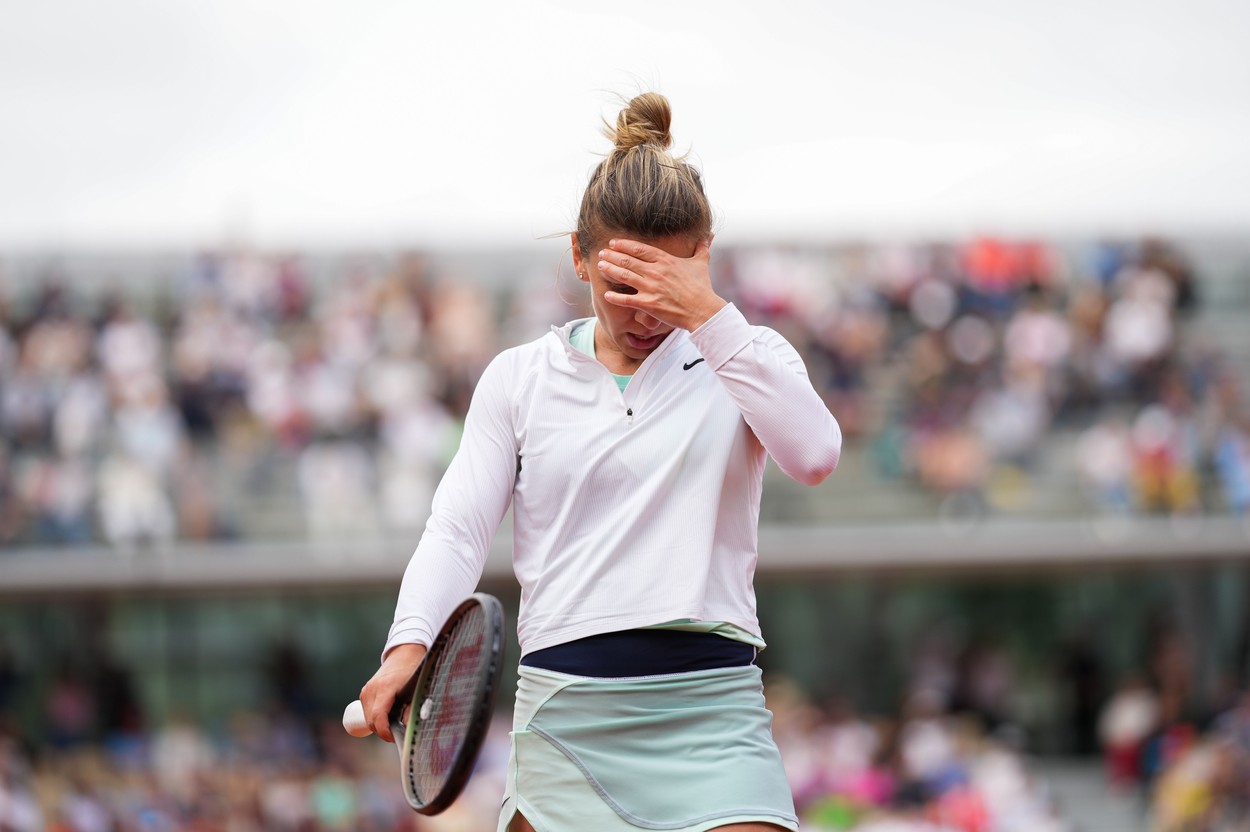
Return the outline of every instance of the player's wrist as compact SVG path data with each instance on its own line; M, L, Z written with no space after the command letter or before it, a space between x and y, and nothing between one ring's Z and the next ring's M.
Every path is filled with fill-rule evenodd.
M394 645L386 654L383 659L383 664L401 663L405 664L414 663L419 663L429 649L425 645L412 643Z
M693 332L702 326L729 303L714 293L709 299L699 305L688 318L684 328L688 331Z

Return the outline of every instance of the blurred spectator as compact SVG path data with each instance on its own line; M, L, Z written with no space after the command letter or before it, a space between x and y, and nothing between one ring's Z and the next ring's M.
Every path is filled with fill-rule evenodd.
M19 486L19 493L30 514L36 539L53 544L85 544L91 542L93 533L90 511L95 488L91 480L91 471L86 461L79 458L34 458L27 461Z
M1227 814L1232 821L1250 825L1250 686L1241 693L1240 699L1231 709L1217 716L1210 733L1225 759L1218 787L1227 800Z
M496 330L491 301L480 286L465 280L449 280L439 284L430 300L431 323L430 328L430 347L437 358L437 364L448 368L453 372L470 368L483 368L496 353L497 349L492 333Z
M1103 746L1109 781L1115 787L1128 788L1141 782L1141 756L1146 739L1157 729L1160 718L1160 708L1157 696L1142 677L1132 676L1125 680L1108 701L1099 720L1098 733Z
M114 446L120 454L136 461L149 471L153 478L163 486L167 486L183 448L183 423L169 401L167 389L162 379L154 374L145 372L132 375L118 385L117 404L114 414Z
M559 289L559 265L510 264L507 279L492 284L467 268L416 254L338 259L229 249L190 257L172 285L92 295L62 273L0 302L0 542L74 545L97 539L120 545L263 534L413 533L421 527L432 488L445 465L481 369L501 347L542 334L548 325L589 313L583 291ZM1095 242L1067 261L1056 247L1032 240L982 237L954 242L720 248L712 263L717 285L755 322L778 328L802 351L809 373L843 426L852 463L859 439L873 450L884 483L858 480L886 506L901 488L937 499L899 502L913 511L928 505L939 518L975 518L988 511L1073 513L1077 482L1108 512L1246 512L1250 500L1245 411L1230 392L1240 356L1221 357L1218 333L1200 344L1190 337L1200 278L1178 246L1163 240ZM337 494L368 508L359 518L321 521L317 511ZM1126 496L1120 418L1133 425ZM1063 438L1084 432L1077 455L1064 453ZM322 488L308 474L329 469L336 484Z
M992 638L983 637L974 640L965 648L959 660L959 674L953 702L953 709L976 719L984 733L995 734L1001 728L1014 722L1013 701L1016 694L1015 670L1005 650Z
M161 337L151 322L137 316L126 300L120 299L100 333L98 345L100 363L110 385L123 386L134 377L163 378Z
M104 796L94 788L93 779L85 773L77 773L70 777L57 807L57 813L66 827L74 832L112 832L116 825L116 821Z
M17 744L0 733L0 828L6 832L42 832L47 829L35 792L32 788L30 767Z
M309 418L298 392L291 349L286 344L273 340L268 340L259 344L248 362L246 378L246 400L251 412L276 442L284 446L295 447L305 441L310 430Z
M945 703L953 700L959 681L957 661L958 648L945 625L939 623L929 625L922 630L912 647L912 652L908 665L910 675L907 681L906 692L908 696L922 691L938 697Z
M965 245L962 252L962 265L965 276L965 288L971 307L995 318L1005 317L1019 300L1020 293L1029 285L1046 285L1054 279L1053 265L1045 247L1035 242L1014 243L1004 240L986 237L974 240Z
M1082 480L1087 489L1090 505L1100 511L1112 515L1126 515L1133 506L1131 487L1133 468L1129 428L1119 417L1109 414L1081 434L1077 450L1078 465Z
M926 278L916 285L910 295L909 308L912 318L917 324L926 329L939 331L945 328L954 317L958 307L958 298L954 288L948 283L940 279Z
M1025 371L1032 369L1040 370L1048 378L1054 376L1068 357L1071 339L1068 322L1051 308L1047 297L1039 286L1032 284L1026 289L1026 303L1017 310L1008 323L1004 335L1004 350L1008 366Z
M66 749L85 744L93 739L96 727L97 705L91 689L83 675L68 661L62 660L48 692L44 707L44 715L49 743L55 748Z
M151 743L152 768L159 787L181 805L192 804L203 777L218 763L218 757L211 744L201 731L187 715L175 713L166 724L157 731Z
M190 439L197 441L210 441L215 438L218 426L228 408L242 397L247 388L246 369L260 345L260 335L249 321L229 316L217 298L201 297L182 314L171 339L171 370L173 397Z
M372 462L359 444L345 440L325 440L310 443L299 457L299 482L309 534L315 539L340 539L377 534L378 530L372 484L374 475Z
M1159 635L1152 655L1150 668L1158 698L1158 719L1154 729L1143 742L1140 760L1141 777L1148 792L1152 792L1165 772L1186 756L1198 739L1198 721L1195 717L1192 697L1193 675L1192 659L1188 646L1178 633L1167 631Z
M992 326L983 318L977 315L967 314L956 319L947 331L946 344L949 354L969 371L979 375L987 367L996 345L996 337Z
M109 402L103 385L98 378L84 372L69 379L55 408L52 425L55 450L67 457L82 457L90 454L100 441L109 415Z
M1111 298L1100 288L1087 285L1073 286L1067 311L1070 339L1068 358L1064 372L1063 408L1075 419L1087 419L1098 415L1118 379L1116 366L1104 345L1107 312Z
M33 349L27 346L20 351L16 367L8 374L0 391L0 422L3 426L3 435L20 450L31 449L42 447L47 443L49 419L51 409L49 383L41 377Z
M1036 369L1018 371L1009 375L1004 386L984 389L974 401L968 416L969 423L990 456L997 460L1023 467L1031 465L1033 455L1049 428L1050 414L1043 377Z
M939 691L932 689L921 689L913 693L906 704L898 740L900 788L904 801L923 803L962 782L963 775L957 764L956 738L946 717L948 703Z
M980 512L982 503L982 490L989 472L989 454L980 436L973 431L961 428L949 429L940 428L913 437L912 452L920 482L936 492L947 496L946 505L968 505L973 512Z
M354 784L340 767L332 764L325 767L315 776L310 786L310 802L319 829L328 832L350 832L356 828L355 821L359 813L359 807Z
M115 455L106 459L100 469L98 483L100 522L105 541L128 549L140 544L166 543L175 536L175 515L166 491L156 474L139 460L126 455Z
M846 699L839 698L829 704L826 722L819 731L815 743L821 758L821 792L840 794L862 804L882 804L891 796L894 787L893 778L879 763L884 744L878 730L856 713Z
M1018 830L1032 832L1058 832L1072 828L1061 820L1017 750L987 735L947 708L941 695L933 689L919 690L909 698L901 715L879 715L871 720L857 715L846 700L834 697L823 716L788 679L770 678L766 686L767 703L774 714L774 729L804 828L827 830L897 830L901 832Z
M361 416L356 392L355 369L347 365L314 358L297 371L298 388L304 410L308 415L311 428L315 434L340 436L350 433L358 427Z
M421 395L385 412L381 425L381 508L384 521L391 530L416 531L424 527L438 475L449 460L458 441L458 431L453 418L437 401Z
M1182 312L1190 312L1196 308L1198 301L1198 292L1196 280L1189 264L1177 249L1166 241L1158 238L1150 238L1143 242L1140 255L1140 262L1143 268L1155 271L1165 276L1171 283L1175 308Z
M1133 425L1131 445L1134 462L1134 485L1138 504L1147 512L1186 513L1196 510L1198 495L1193 424L1187 412L1174 410L1162 403L1150 405L1140 412Z
M1231 513L1242 516L1250 515L1250 417L1240 404L1236 384L1226 379L1221 381L1217 393L1220 409L1213 443L1212 460L1224 502Z
M1221 762L1220 749L1209 744L1195 743L1176 750L1175 757L1160 775L1151 802L1154 816L1152 829L1156 832L1189 832L1193 830L1215 830L1228 828L1217 824L1218 795L1215 787Z
M1173 344L1174 333L1171 312L1174 299L1173 288L1164 276L1153 270L1129 268L1119 278L1123 288L1119 298L1111 304L1104 322L1104 336L1107 354L1114 372L1114 383L1136 398L1146 398L1153 395L1155 380Z

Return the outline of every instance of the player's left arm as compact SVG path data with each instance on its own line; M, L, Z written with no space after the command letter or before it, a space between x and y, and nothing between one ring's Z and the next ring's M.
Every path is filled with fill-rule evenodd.
M698 242L691 257L683 258L634 240L612 240L600 254L599 269L607 278L634 288L632 295L608 291L603 299L617 305L639 309L675 327L689 329L693 343L723 383L761 444L788 476L804 484L818 485L837 467L842 439L840 427L810 382L802 357L784 337L769 328L751 326L737 308L718 296L711 286L709 269L711 239Z
M757 438L782 471L794 480L809 485L818 485L836 469L840 456L842 437L840 426L810 382L801 356L784 337L769 328L752 326L734 305L728 304L691 335L691 340L721 381Z

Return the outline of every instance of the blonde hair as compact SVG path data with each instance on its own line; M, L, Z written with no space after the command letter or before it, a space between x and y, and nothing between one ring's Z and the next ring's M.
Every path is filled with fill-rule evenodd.
M615 126L605 123L604 133L614 144L613 150L594 169L582 198L577 221L578 246L583 256L587 256L591 248L603 243L607 234L618 233L645 239L679 235L702 239L711 233L712 215L699 172L683 158L671 156L668 149L672 143L670 128L672 114L668 100L662 94L647 92L634 97L619 113Z

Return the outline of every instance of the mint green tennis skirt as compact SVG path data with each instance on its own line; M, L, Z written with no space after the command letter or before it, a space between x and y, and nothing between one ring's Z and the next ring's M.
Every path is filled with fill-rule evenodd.
M791 794L771 729L772 714L765 708L759 667L747 666L654 676L604 679L576 676L521 665L512 737L510 766L498 831L504 832L518 811L540 832L607 832L642 829L700 832L731 823L767 822L789 830L799 829Z

